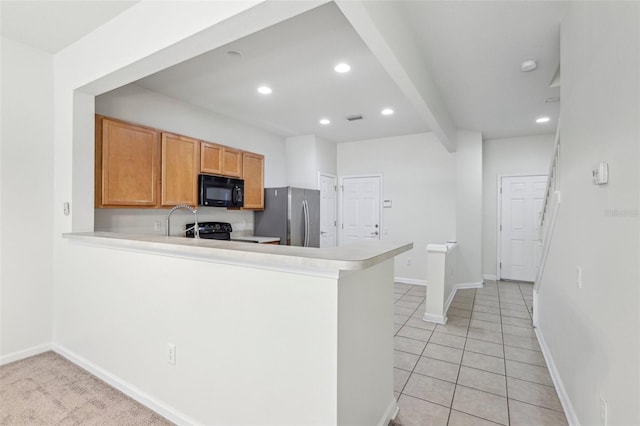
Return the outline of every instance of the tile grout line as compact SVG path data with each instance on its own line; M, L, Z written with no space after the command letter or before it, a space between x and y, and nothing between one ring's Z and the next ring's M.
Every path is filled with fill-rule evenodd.
M502 345L504 360L505 384L506 403L507 413L507 425L511 425L511 416L509 404L509 398L507 368L507 363L505 347L504 338L504 332L502 326L503 325L502 318L502 306L500 288L500 282L497 280L496 284L498 288L498 301L500 312L501 335L502 337Z
M458 373L456 377L456 381L454 389L454 392L452 396L451 405L447 419L447 425L449 424L451 416L451 412L453 409L453 404L458 388L458 383L463 360L467 342L470 327L471 319L470 315L469 320L469 324L467 327L467 332L465 338L465 342L462 355L460 362L458 366ZM473 295L472 307L471 316L473 314L473 308L475 304L475 301L477 290L474 290Z

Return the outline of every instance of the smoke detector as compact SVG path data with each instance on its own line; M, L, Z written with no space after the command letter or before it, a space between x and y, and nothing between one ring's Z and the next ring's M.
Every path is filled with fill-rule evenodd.
M534 70L537 68L537 64L535 60L526 60L528 61L524 61L521 65L521 71L524 72L529 72Z

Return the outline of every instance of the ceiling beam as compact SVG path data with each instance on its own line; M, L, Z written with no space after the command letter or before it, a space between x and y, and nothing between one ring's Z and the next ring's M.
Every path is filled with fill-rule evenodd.
M379 62L413 105L429 127L449 152L456 152L456 129L438 88L435 84L423 58L422 53L407 27L407 22L402 20L393 1L379 1L373 2L346 0L336 0L336 4Z

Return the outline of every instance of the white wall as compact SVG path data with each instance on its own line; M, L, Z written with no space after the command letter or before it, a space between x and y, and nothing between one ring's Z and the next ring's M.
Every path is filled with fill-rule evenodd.
M3 38L0 46L1 56L1 100L2 108L0 182L1 205L0 292L0 364L50 346L52 335L52 234L53 194L53 59L51 55Z
M318 173L337 174L337 148L335 143L325 140L314 135L300 135L302 136L291 137L286 139L286 155L287 185L295 187L314 189L319 189L318 182Z
M599 396L603 395L608 401L608 425L640 425L640 311L639 240L639 216L640 66L640 5L636 2L572 2L561 30L562 74L561 98L560 187L562 198L546 267L539 288L539 331L547 345L563 386L562 392L570 403L570 416L583 425L601 424ZM591 185L591 168L602 160L609 164L609 184L601 186ZM577 266L582 266L583 285L579 290L575 283Z
M427 268L426 263L427 256L426 247L428 243L443 243L456 237L456 154L449 153L431 132L411 135L338 144L338 174L342 176L366 174L383 174L383 199L391 199L393 207L383 209L382 226L383 239L402 241L411 241L415 244L412 250L395 258L395 276L415 280L425 281ZM412 266L406 265L410 258Z
M252 127L212 112L148 90L134 84L130 84L106 93L95 98L95 107L96 113L160 129L265 155L265 186L285 186L285 146L283 138ZM95 209L95 229L119 232L165 233L165 216L168 209ZM218 208L199 207L198 212L198 221L222 221L231 223L234 232L252 233L253 223L253 213L248 211L235 211ZM178 212L172 216L172 236L184 229L184 225L193 221L190 214ZM161 229L155 231L154 222L160 222Z
M534 136L484 140L483 145L483 187L482 250L482 271L484 275L496 276L497 268L497 200L498 177L502 175L531 174L547 174L550 165L555 137L554 133Z
M482 140L480 132L458 131L457 136L456 167L456 236L457 240L456 269L456 279L459 284L478 284L482 282L481 258L482 242Z
M302 136L291 137L286 139L286 155L287 185L300 188L317 189L317 176L314 178L316 164L315 135L300 135Z

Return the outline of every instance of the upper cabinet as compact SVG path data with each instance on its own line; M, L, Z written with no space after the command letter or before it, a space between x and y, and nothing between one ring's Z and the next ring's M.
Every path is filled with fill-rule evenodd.
M242 151L226 147L225 147L223 151L222 174L227 176L242 178Z
M198 140L183 136L162 132L162 186L162 197L161 202L162 206L173 206L182 204L194 206L197 206L197 194L198 190L197 183L197 176L199 171L200 161L200 143Z
M182 204L193 206L198 206L198 173L206 173L244 179L245 185L244 209L259 210L264 208L264 156L171 133L101 116L96 114L95 189L95 207L169 207Z
M158 202L158 188L160 164L160 134L157 130L97 116L95 129L96 133L95 172L95 202L97 207L122 206L156 206Z
M200 173L215 174L233 177L242 177L242 152L238 150L220 145L202 142L201 145L201 156Z
M242 152L244 187L245 194L244 201L244 209L251 209L260 210L264 209L264 157L263 155L246 152Z

